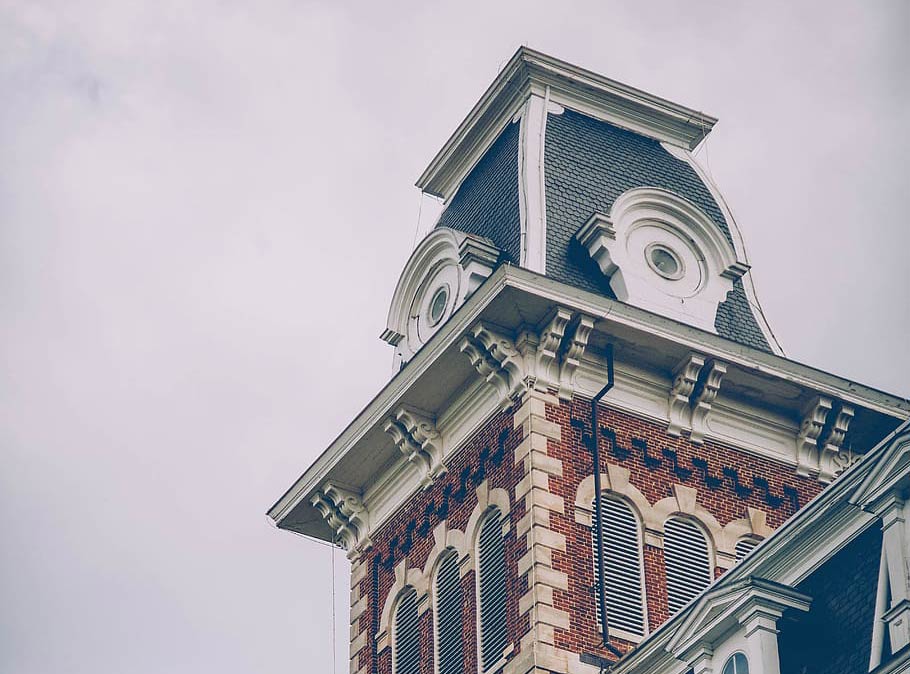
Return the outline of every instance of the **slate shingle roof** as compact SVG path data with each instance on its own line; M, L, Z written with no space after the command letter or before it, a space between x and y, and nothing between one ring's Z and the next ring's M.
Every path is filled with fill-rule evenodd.
M436 226L443 226L489 238L505 253L505 260L517 265L520 259L520 223L518 177L518 152L519 124L509 124L464 181L456 194L441 215Z
M629 189L646 186L663 188L684 197L705 212L732 243L732 238L723 214L708 189L691 166L671 155L656 141L566 109L561 115L550 114L547 121L545 156L547 235L547 276L573 286L614 298L607 280L585 250L574 240L573 236L594 212L609 213L614 200ZM440 217L437 226L444 226L489 238L504 252L504 260L518 265L520 258L520 227L518 173L519 125L510 123L465 180ZM770 352L770 348L754 316L741 282L737 281L725 302L719 305L715 325L718 334L734 341Z
M594 212L609 213L615 199L629 189L647 186L663 188L689 200L709 216L732 244L730 232L722 212L707 188L692 167L671 155L656 141L566 109L562 114L550 114L547 121L545 156L547 223L547 275L565 283L592 291L613 295L593 261L574 239L574 235ZM753 314L741 283L737 282L725 302L719 305L715 327L720 336L770 352L770 348Z

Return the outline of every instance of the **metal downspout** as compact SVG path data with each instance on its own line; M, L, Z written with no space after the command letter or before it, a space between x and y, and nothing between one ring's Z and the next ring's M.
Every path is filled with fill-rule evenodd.
M595 492L594 501L594 531L596 560L599 579L597 597L601 618L602 640L605 647L618 656L623 654L610 644L608 616L606 608L606 593L605 589L602 508L602 484L600 466L598 410L600 400L614 387L614 368L613 345L608 343L606 352L607 360L607 383L591 401L591 446Z

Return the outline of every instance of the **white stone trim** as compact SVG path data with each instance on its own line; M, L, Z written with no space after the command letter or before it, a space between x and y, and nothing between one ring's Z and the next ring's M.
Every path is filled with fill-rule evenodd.
M521 121L519 152L519 196L521 229L520 266L542 274L546 273L546 196L544 169L545 138L550 90L547 86L543 97L533 93L527 99Z
M501 488L490 488L488 480L484 480L475 490L477 501L466 525L464 537L469 550L474 554L476 549L477 537L480 525L486 516L491 507L496 506L500 512L504 536L509 531L510 502L508 492Z
M657 187L638 187L626 191L615 200L608 216L595 214L574 236L598 265L619 300L711 332L716 332L714 325L719 304L725 301L734 284L749 268L714 221L698 207L675 193ZM660 245L672 251L680 268L670 281L650 266L648 250L653 245Z
M427 578L420 569L411 567L408 558L404 557L395 567L395 579L386 597L380 616L378 632L375 638L377 643L377 655L383 652L392 645L391 619L398 601L403 590L408 587L413 587L417 594L418 610L421 615L429 608L428 597L429 588Z
M492 272L498 260L499 250L487 239L445 227L437 227L426 236L412 253L402 272L392 297L385 330L381 335L381 339L396 347L396 365L409 360L442 326ZM442 316L434 323L428 320L427 305L438 288L448 287L448 299Z

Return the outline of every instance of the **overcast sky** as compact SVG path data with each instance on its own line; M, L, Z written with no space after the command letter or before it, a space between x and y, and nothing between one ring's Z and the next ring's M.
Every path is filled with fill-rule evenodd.
M127 2L0 2L0 301L3 367L0 410L0 672L15 674L331 672L331 550L270 527L263 513L391 376L392 352L378 339L398 275L414 244L420 198L412 183L518 46L527 45L721 118L700 157L724 191L747 241L758 293L772 326L790 357L904 396L910 395L907 195L910 188L908 2L683 2L505 3ZM337 555L338 672L347 672L347 567ZM434 204L427 199L420 229L432 226Z

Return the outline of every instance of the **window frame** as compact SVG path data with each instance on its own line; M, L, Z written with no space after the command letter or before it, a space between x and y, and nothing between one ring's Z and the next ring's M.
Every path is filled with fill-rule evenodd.
M648 612L644 554L644 522L640 512L630 500L610 490L602 490L601 496L604 501L609 500L620 503L630 511L635 522L636 530L636 547L638 558L638 571L642 618L641 635L613 625L609 620L609 606L608 610L608 635L634 643L639 643L650 633ZM599 632L602 628L602 619L599 614L598 582L604 581L597 578L596 531L595 510L592 503L590 531L591 537L592 567L595 578L594 591L595 612L596 624Z
M475 539L472 546L475 563L475 603L477 670L478 674L492 674L501 670L505 664L506 658L513 648L513 644L509 641L508 626L508 603L507 598L508 590L507 585L503 592L503 628L505 641L502 652L495 661L486 666L483 659L483 631L481 589L482 576L481 571L481 539L486 526L491 520L495 520L499 527L499 532L503 550L503 572L504 580L508 583L508 566L505 552L508 516L498 505L492 505L487 508L479 519L476 528Z

